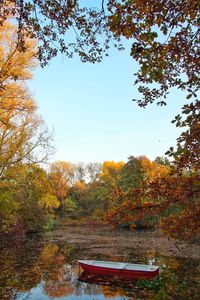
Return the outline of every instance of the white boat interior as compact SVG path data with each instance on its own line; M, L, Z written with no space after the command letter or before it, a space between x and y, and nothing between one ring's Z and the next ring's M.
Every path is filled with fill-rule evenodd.
M160 268L158 267L160 266L147 265L137 264L125 263L119 262L105 261L87 260L79 260L80 263L89 265L99 267L109 268L123 270L140 271L154 271Z

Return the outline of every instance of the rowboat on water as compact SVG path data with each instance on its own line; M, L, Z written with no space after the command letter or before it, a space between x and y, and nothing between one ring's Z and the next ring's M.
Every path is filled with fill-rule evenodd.
M87 272L102 275L110 275L124 278L129 279L140 279L142 278L147 279L151 279L155 277L159 274L159 266L148 265L136 264L117 262L107 261L85 260L80 260L78 261L83 270Z

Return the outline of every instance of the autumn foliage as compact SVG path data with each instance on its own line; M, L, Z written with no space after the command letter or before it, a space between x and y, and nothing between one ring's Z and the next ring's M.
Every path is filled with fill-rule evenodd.
M108 220L115 225L123 224L131 228L140 227L158 226L162 228L166 234L176 238L190 240L198 240L200 231L200 177L198 172L194 171L188 171L185 169L182 173L176 169L173 165L168 166L163 165L159 166L156 161L150 162L147 158L143 158L144 179L141 185L129 191L123 191L121 188L113 192L113 205L111 210L108 214Z
M199 4L197 0L164 1L156 0L126 0L122 1L114 0L100 1L99 7L83 6L80 1L9 1L0 1L0 214L0 231L5 233L16 230L35 231L51 229L58 218L79 220L84 217L90 220L100 221L105 220L112 224L129 228L158 226L171 236L189 240L198 240L200 232L200 180L199 176L200 166L200 103L197 92L199 88L199 30L198 26ZM123 38L132 39L131 56L138 64L138 70L135 76L135 82L141 95L140 99L135 99L140 106L144 107L154 102L161 106L167 104L168 93L175 88L183 91L186 101L181 113L174 117L173 123L184 131L178 136L176 148L170 147L167 153L171 159L159 158L152 161L145 157L130 156L126 162L107 161L102 164L74 164L62 161L52 163L49 169L43 169L40 163L46 162L52 150L51 137L42 119L38 114L36 104L27 86L27 81L32 77L32 70L37 64L36 57L43 67L59 52L71 58L76 52L83 62L89 61L93 63L101 61L104 55L108 55L110 44L114 44L119 50L123 49ZM69 31L73 40L66 44L66 35Z
M0 231L7 232L21 228L22 231L27 229L31 231L36 231L41 229L45 224L48 218L49 210L57 205L56 203L57 199L53 199L51 194L48 198L50 203L47 203L47 196L51 193L45 171L35 164L46 161L49 154L52 150L51 141L51 136L42 119L37 112L37 106L27 86L27 81L32 77L32 69L36 66L35 51L35 42L27 39L26 44L26 52L22 52L16 48L17 30L13 24L4 22L4 26L0 26Z

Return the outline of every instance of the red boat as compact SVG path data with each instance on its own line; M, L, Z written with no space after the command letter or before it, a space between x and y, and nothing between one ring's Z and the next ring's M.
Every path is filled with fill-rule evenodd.
M81 260L79 261L78 261L83 270L87 272L102 275L110 275L128 279L152 279L158 275L159 273L159 266L147 265L138 264L134 264L118 262L106 261L85 260Z

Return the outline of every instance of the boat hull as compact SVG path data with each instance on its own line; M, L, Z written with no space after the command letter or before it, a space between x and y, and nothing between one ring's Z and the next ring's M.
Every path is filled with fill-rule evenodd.
M159 275L159 269L155 270L156 271L151 271L133 270L118 269L114 268L109 268L101 266L96 266L87 264L80 262L79 263L83 270L89 273L97 274L102 275L109 275L127 279L129 280L134 279L152 279Z

